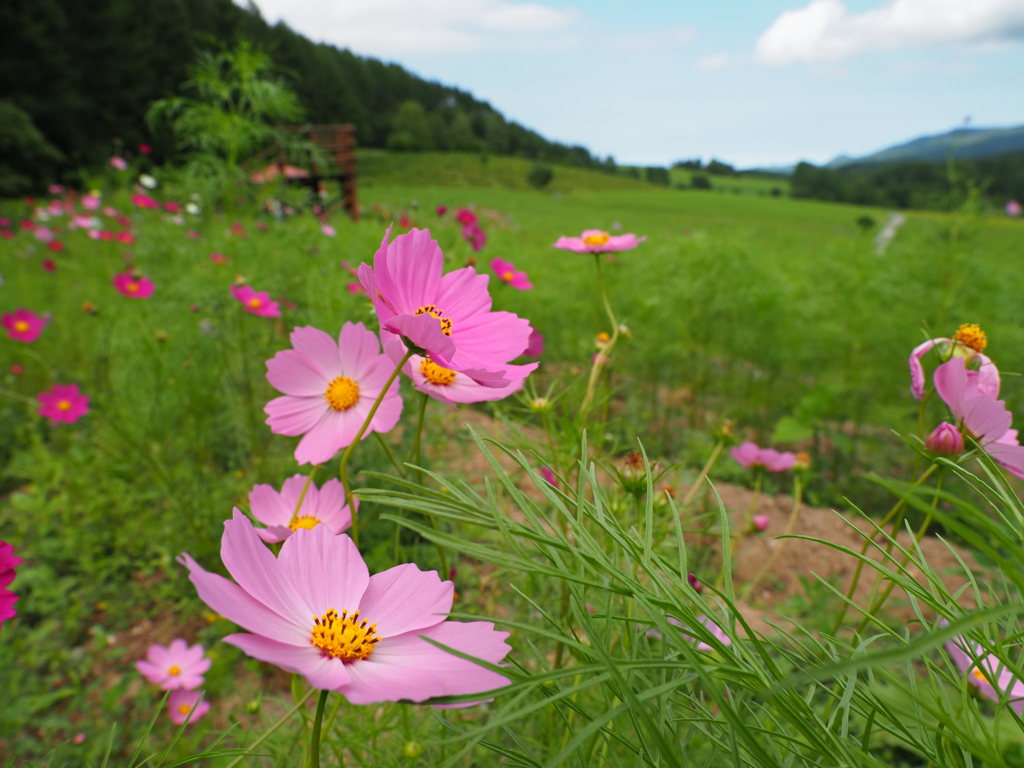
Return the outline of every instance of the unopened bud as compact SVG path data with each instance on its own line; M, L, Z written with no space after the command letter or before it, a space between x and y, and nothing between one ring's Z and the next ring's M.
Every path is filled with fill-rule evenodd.
M403 752L406 757L413 759L420 757L423 754L424 750L423 746L418 742L414 741L409 741L404 745Z
M796 471L805 471L811 468L811 457L807 452L803 451L795 452L795 462L793 468Z
M943 422L930 434L925 443L926 447L936 456L950 458L957 456L963 452L965 447L962 434L955 426L947 422Z
M769 527L770 521L770 516L763 514L758 514L753 517L752 521L752 525L755 530L760 532L765 530Z
M528 405L529 410L533 413L540 414L544 413L550 410L551 407L551 403L549 399L544 397L536 397L531 400Z

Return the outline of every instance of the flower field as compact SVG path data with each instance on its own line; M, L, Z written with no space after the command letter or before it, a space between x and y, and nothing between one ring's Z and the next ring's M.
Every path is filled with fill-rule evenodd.
M87 191L54 186L44 198L0 201L0 456L0 765L421 766L1024 765L1024 676L1020 640L1023 451L1014 428L1021 416L1020 223L968 208L951 214L913 214L884 248L858 217L885 222L886 212L772 197L658 189L575 170L545 193L496 186L426 185L427 170L400 187L390 155L368 156L359 222L278 189L224 201L175 173L117 157ZM833 508L856 543L800 532L802 504ZM818 580L793 553L813 544L842 566ZM780 564L805 583L798 598L775 584ZM924 553L934 541L949 555L940 573ZM715 489L743 486L744 505ZM756 539L764 559L742 564ZM772 518L765 499L793 511Z

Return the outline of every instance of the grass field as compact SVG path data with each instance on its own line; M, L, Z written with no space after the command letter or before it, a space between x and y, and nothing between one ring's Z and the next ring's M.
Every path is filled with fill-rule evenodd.
M262 407L276 392L264 378L264 361L286 347L293 326L313 325L335 335L345 320L376 322L367 300L347 289L354 278L342 265L370 262L388 224L407 215L410 226L430 228L444 250L448 269L502 257L525 269L536 288L522 293L491 280L494 305L525 317L545 336L545 351L531 388L579 393L601 332L612 331L597 299L593 257L551 248L557 238L592 228L643 235L647 242L602 262L610 300L628 330L608 368L607 422L591 435L614 458L642 443L650 458L696 470L714 450L713 432L730 418L737 437L813 453L815 468L804 491L811 500L840 504L849 495L878 515L893 502L889 492L862 480L866 470L905 479L915 458L890 431L917 433L918 405L908 391L907 354L926 336L948 336L963 322L981 323L1005 378L1001 397L1021 416L1024 331L1018 312L1024 225L965 213L912 214L882 256L857 217L889 218L883 211L766 196L751 182L747 195L658 188L623 177L559 167L545 192L529 189L523 160L471 156L363 153L359 223L332 212L333 237L307 212L279 222L246 204L228 216L208 210L176 223L171 214L131 206L127 189L107 191L103 200L130 218L131 244L90 239L82 230L58 232L64 250L51 251L18 223L33 214L24 201L0 201L0 216L12 219L12 238L0 240L2 311L23 307L52 315L38 342L0 344L0 452L5 466L0 529L27 562L18 571L19 617L0 634L0 760L29 765L81 731L87 740L67 764L100 764L114 722L113 755L128 756L161 696L141 686L131 665L149 641L186 634L210 647L232 627L204 608L173 559L184 550L206 564L216 563L221 522L257 482L279 484L295 472L294 440L269 433ZM210 694L224 702L210 729L254 733L282 711L288 681L219 643L208 678ZM370 727L349 706L337 717L345 727L389 734L375 765L437 765L408 757L407 743L428 733L428 761L457 756L430 712L385 704ZM502 568L477 568L465 559L463 611L534 620L530 597L502 596L494 586ZM396 533L369 501L366 557L373 571L386 566L400 546L410 560L435 564L425 538ZM37 417L35 395L55 383L79 383L92 409L81 422L54 427ZM228 290L237 281L268 292L286 306L280 320L246 315ZM110 283L130 263L157 285L151 300L126 300ZM475 253L451 218L461 206L472 206L489 241ZM381 445L368 440L356 454L356 470L384 470L387 460ZM155 194L160 200L187 202L192 190L167 173ZM496 418L525 418L523 399L474 407ZM271 744L278 764L291 764L304 729ZM522 738L537 746L564 737L550 722ZM746 480L747 474L723 459L711 479ZM392 438L394 451L410 456L412 427ZM451 728L469 728L476 720L470 710L451 714ZM463 528L476 502L454 492ZM179 743L177 755L200 747L204 730ZM174 729L161 722L153 741L168 740ZM658 529L669 537L670 515ZM416 401L406 392L407 416Z

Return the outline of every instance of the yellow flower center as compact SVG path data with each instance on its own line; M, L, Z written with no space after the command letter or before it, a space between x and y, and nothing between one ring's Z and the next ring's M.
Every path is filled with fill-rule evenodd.
M180 668L176 664L168 669L168 674L172 676L178 676L181 672Z
M506 271L501 275L501 279L506 282L511 282L514 278L514 273L511 271Z
M359 611L354 611L350 617L347 610L341 612L340 617L336 609L332 608L319 617L314 617L314 625L312 629L312 644L322 650L322 655L340 659L344 661L365 660L373 653L374 647L379 640L376 634L376 625L359 620Z
M602 347L607 344L610 340L610 335L606 332L599 332L596 337L595 342L598 347Z
M30 328L29 323L22 320L18 320L14 324L15 331L22 333L27 332Z
M254 297L249 300L248 304L250 307L255 309L261 307L262 303L260 299Z
M57 408L61 411L69 411L72 407L71 403L67 400L60 400L57 404Z
M185 703L183 703L178 706L178 710L181 715L186 716L191 712L191 706Z
M344 411L354 406L357 402L360 394L358 385L352 380L344 376L340 376L331 381L325 394L325 398L332 409L339 411Z
M301 529L311 529L320 523L319 519L313 516L300 516L294 518L291 522L289 527L294 531Z
M138 283L130 282L127 286L127 290L132 293L138 292L139 288Z
M983 351L987 345L987 337L985 333L978 324L962 324L953 336L953 340L979 353Z
M456 372L442 367L433 362L428 359L424 359L420 366L420 371L427 381L433 384L440 385L449 385L453 383L456 377Z
M452 323L450 319L442 317L444 310L436 308L437 305L429 304L420 307L416 310L415 315L427 314L433 317L439 321L442 333L447 336L451 336Z
M588 235L582 239L586 245L595 246L606 245L610 239L610 235L605 232L599 232L597 233Z
M973 677L982 682L988 683L989 682L983 672L979 669L975 668L970 673Z

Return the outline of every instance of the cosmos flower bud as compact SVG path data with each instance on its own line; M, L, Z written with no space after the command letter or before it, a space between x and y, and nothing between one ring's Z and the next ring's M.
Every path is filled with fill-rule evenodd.
M752 522L752 527L757 531L761 532L767 529L770 523L770 516L763 514L758 514L753 517Z
M943 422L930 434L925 443L927 449L937 456L949 458L957 456L963 452L965 447L961 432L953 425L947 422Z

